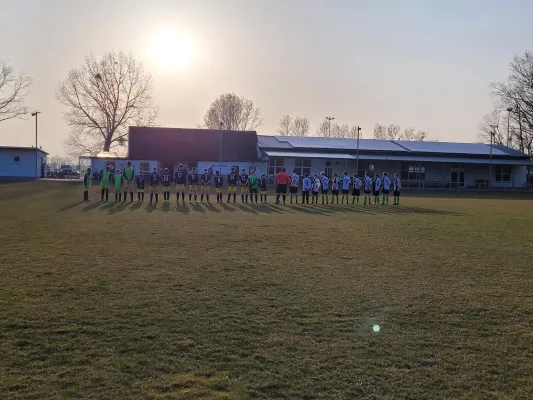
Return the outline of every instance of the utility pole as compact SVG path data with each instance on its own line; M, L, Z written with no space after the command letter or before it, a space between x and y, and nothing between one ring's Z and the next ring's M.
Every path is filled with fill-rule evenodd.
M42 112L38 111L36 111L30 114L32 115L30 116L35 117L35 162L36 160L35 167L35 179L38 180L39 167L38 160L38 115Z
M221 120L219 123L219 172L222 177L222 136L222 131L224 124Z
M506 110L508 113L507 133L507 137L506 146L509 147L510 145L510 114L513 110L513 108L512 107L508 107Z
M359 174L359 150L360 132L361 130L360 126L357 126L357 141L356 160L356 172L358 176Z
M325 117L326 120L328 120L328 136L331 137L331 121L335 119L335 117Z
M490 134L490 140L491 138L490 145L489 164L489 175L488 188L491 189L492 183L492 160L493 144L493 140L496 134L495 130L495 126L491 126L493 129Z

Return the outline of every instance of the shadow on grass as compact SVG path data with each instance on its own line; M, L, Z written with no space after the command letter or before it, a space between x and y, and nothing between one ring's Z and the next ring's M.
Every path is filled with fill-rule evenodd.
M139 201L135 202L137 203L131 205L129 208L129 210L133 211L137 210L141 208L143 203Z
M205 204L206 209L210 211L216 213L220 213L221 211L217 208L215 207L210 203L209 202Z
M189 211L189 207L185 204L179 203L177 203L176 207L176 211L184 214L188 214L190 210Z
M157 206L155 205L157 204L149 203L145 209L145 210L147 213L151 213L156 210Z
M240 204L235 204L236 207L241 210L241 211L250 213L254 214L258 214L258 212L254 209L248 205Z
M89 205L88 205L82 209L83 212L90 211L100 207L102 204L101 200L97 202L94 202ZM80 202L75 204L74 204L64 207L61 210L60 208L60 212L62 212L75 207L84 202Z
M124 202L118 202L120 203L116 203L116 206L108 209L108 213L111 214L113 214L124 211L128 206L128 203Z
M222 203L219 205L226 211L233 212L237 211L232 207L231 208L228 204Z
M205 211L201 205L202 204L196 203L190 203L191 205L192 210L196 212L203 213L201 214L205 213Z
M161 211L165 212L169 212L170 210L170 203L168 202L163 202L161 206Z
M369 205L330 205L324 205L320 204L318 205L312 205L309 207L314 207L327 214L350 213L357 213L359 212L371 214L395 214L393 215L402 214L446 215L461 215L461 214L454 212L442 210L400 205L399 206L375 204Z

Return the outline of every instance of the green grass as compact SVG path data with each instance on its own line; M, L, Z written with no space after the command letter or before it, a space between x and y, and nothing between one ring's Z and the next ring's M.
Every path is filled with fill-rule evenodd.
M526 195L505 198L403 197L401 207L214 205L195 205L149 208L145 205L82 203L80 185L52 182L3 185L0 191L0 399L269 399L533 399L533 201ZM374 324L382 326L378 334L371 329Z

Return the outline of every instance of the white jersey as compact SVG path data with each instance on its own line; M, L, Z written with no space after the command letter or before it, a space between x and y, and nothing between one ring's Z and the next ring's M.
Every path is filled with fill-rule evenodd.
M321 183L320 182L320 181L317 177L313 182L313 186L312 190L315 192L319 192Z
M350 185L351 183L351 181L350 177L346 175L342 179L342 189L345 190L349 190Z
M339 178L333 178L332 181L332 190L337 191L339 190Z
M362 183L360 179L359 178L355 178L353 183L354 189L360 190Z
M293 173L291 176L291 187L296 187L296 189L299 185L299 176L297 174Z
M386 176L386 177L383 178L383 189L388 191L389 189L390 191L390 186L391 182L390 178Z
M401 183L400 178L395 178L394 181L394 190L399 191L400 191L401 187Z
M303 189L304 191L308 191L311 190L312 186L312 183L310 178L309 177L305 177L303 180Z
M370 177L366 177L364 180L364 190L368 192L372 191L371 190L372 184L372 179Z
M321 178L321 183L323 191L324 190L328 190L329 184L329 178L325 176Z
M380 190L382 181L381 178L377 177L374 183L374 189L375 191L379 191Z

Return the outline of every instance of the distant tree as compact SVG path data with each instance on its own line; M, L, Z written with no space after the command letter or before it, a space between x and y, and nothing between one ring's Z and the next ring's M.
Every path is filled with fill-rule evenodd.
M25 98L29 92L32 81L32 79L23 73L16 74L11 66L4 62L0 61L0 122L3 121L16 118L22 118L29 112L25 104Z
M308 136L310 126L308 118L302 117L296 117L293 122L292 124L291 131L291 135L303 137Z
M285 115L280 119L279 126L277 131L280 135L284 136L288 136L291 135L292 123L293 125L292 117L289 115Z
M427 138L427 133L423 131L417 130L416 131L414 127L410 127L406 129L405 129L403 133L399 135L399 140L416 141L423 141Z
M479 129L479 138L482 142L487 143L491 142L495 144L505 144L506 140L506 132L504 128L500 122L501 120L501 109L497 107L489 113L485 114L483 120L480 124Z
M374 130L374 138L382 140L396 140L419 141L424 141L428 136L426 132L410 127L401 132L401 129L399 125L392 124L388 126L382 125L376 123Z
M220 95L212 102L204 116L204 127L208 129L220 129L222 123L223 129L228 130L251 131L262 125L263 121L261 114L260 109L255 107L253 101L243 97L239 97L233 93L226 93Z
M319 127L316 132L317 137L318 136L325 137L331 137L331 132L334 128L333 129L334 124L330 124L330 121L326 120L324 120L319 126Z
M340 124L334 123L336 124L332 124L331 132L331 136L333 137L340 138L347 138L349 135L349 129L348 125L344 124Z
M510 145L515 147L529 155L533 155L533 52L527 51L521 56L516 55L510 65L510 73L506 82L497 82L491 84L491 94L496 104L501 110L510 109L509 120ZM505 138L507 133L505 126Z
M361 129L358 126L354 125L349 129L347 137L355 139L363 137ZM359 130L359 136L358 133L358 128Z
M373 133L374 139L382 140L386 140L388 139L387 134L387 128L385 125L381 125L377 123L376 123L374 127L374 131Z
M105 54L99 61L92 55L86 58L84 64L79 68L70 70L66 79L60 84L56 94L57 99L64 108L64 118L71 131L65 145L71 155L92 154L102 151L108 152L111 148L125 146L127 142L129 127L137 125L148 126L154 125L159 109L154 105L153 90L153 83L151 75L144 72L142 64L135 60L131 54L109 52Z

